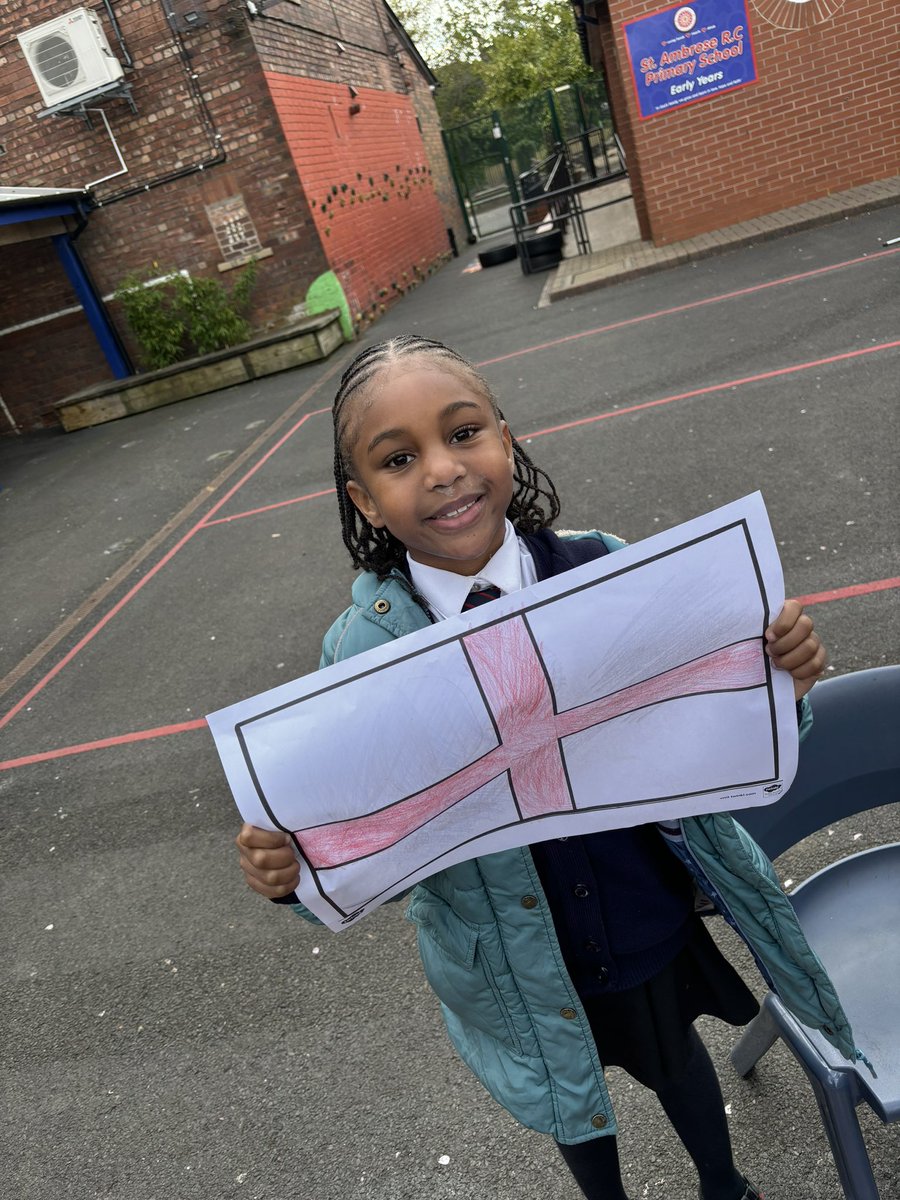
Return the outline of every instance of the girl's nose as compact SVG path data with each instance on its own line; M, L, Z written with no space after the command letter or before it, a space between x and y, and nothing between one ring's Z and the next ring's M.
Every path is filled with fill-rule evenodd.
M454 450L453 446L443 446L429 453L426 464L426 486L430 488L450 487L465 475L465 467Z

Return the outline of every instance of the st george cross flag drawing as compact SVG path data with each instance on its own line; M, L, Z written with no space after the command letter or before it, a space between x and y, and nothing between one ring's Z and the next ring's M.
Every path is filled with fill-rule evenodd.
M207 717L231 788L244 820L291 834L302 867L298 898L331 929L343 929L419 880L462 860L543 840L773 802L789 787L796 770L798 738L792 679L773 668L764 650L764 631L783 606L785 585L762 497L757 493L578 568L227 708Z

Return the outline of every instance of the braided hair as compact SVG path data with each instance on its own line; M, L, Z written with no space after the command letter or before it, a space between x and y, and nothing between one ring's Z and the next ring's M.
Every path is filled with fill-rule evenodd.
M488 401L498 420L504 419L488 383L466 359L438 341L410 334L405 334L370 347L358 353L343 374L333 405L334 439L334 472L343 538L355 567L372 571L382 580L405 561L405 547L388 529L373 527L352 503L347 490L347 481L354 477L350 428L350 400L361 395L380 372L407 358L424 357L465 380L475 393ZM552 482L512 437L514 491L506 515L521 532L533 532L551 525L560 512L560 501Z

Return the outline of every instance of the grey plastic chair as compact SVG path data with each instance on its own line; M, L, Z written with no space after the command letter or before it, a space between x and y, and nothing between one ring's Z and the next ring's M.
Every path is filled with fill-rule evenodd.
M732 1063L744 1078L780 1036L805 1071L813 1089L847 1200L880 1200L855 1109L864 1100L885 1124L900 1119L900 842L850 856L818 871L790 893L803 929L830 974L852 1026L857 1044L872 1062L877 1078L864 1063L849 1064L819 1033L800 1024L771 992L733 1051ZM802 748L800 770L788 793L773 805L736 815L772 859L817 829L861 811L900 800L900 665L857 672L820 683L813 692L814 727Z

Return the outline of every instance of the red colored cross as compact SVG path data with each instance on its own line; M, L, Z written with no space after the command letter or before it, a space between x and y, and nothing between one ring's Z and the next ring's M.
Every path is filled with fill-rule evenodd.
M308 862L316 869L336 867L388 848L507 770L518 807L523 819L574 809L562 754L561 739L630 712L662 701L695 694L755 687L766 681L761 639L752 639L731 645L573 709L557 714L542 662L521 616L464 635L461 642L499 733L499 744L478 760L436 784L377 811L362 816L297 831L295 836Z

